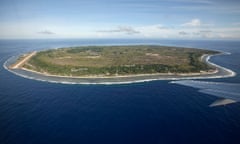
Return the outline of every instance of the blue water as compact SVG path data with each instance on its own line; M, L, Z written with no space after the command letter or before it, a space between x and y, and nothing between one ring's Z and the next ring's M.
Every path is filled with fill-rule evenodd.
M69 85L49 83L27 79L17 76L9 72L2 67L3 64L9 57L34 50L39 50L69 46L87 45L148 44L183 46L220 50L232 53L231 55L217 56L210 60L215 63L228 68L240 74L240 42L232 41L189 41L167 40L92 40L88 39L80 40L63 40L0 40L0 144L18 144L22 143L27 144L69 143L92 144L100 143L109 144L143 144L160 143L166 144L175 143L188 143L192 144L213 143L227 144L236 143L240 143L240 103L231 104L226 106L211 108L207 106L217 99L216 97L198 92L198 89L179 85L171 84L167 81L156 81L132 84L112 85ZM240 84L240 77L238 74L236 77L230 78L206 80L211 81L233 83Z

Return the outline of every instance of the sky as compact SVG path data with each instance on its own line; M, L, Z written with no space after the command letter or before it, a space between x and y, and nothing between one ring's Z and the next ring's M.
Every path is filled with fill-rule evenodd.
M240 0L0 0L0 39L20 39L65 38L132 38L167 39L229 39L240 40Z

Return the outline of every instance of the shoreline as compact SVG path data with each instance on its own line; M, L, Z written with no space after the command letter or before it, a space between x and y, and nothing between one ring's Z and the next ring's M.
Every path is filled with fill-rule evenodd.
M11 61L8 59L4 64L4 68L13 73L19 76L26 78L31 79L56 83L71 84L125 84L143 82L158 80L176 80L197 79L204 79L221 78L232 77L236 75L236 73L231 70L213 63L209 61L212 56L225 55L230 53L225 53L221 52L221 53L213 55L202 55L201 60L211 66L215 68L216 70L212 72L194 73L177 73L179 74L173 73L166 73L144 74L131 75L109 76L63 76L47 74L31 70L25 68L17 69L10 69L7 65L8 61Z

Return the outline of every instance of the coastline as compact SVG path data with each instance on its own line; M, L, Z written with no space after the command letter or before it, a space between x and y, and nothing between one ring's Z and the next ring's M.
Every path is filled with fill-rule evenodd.
M236 73L231 70L213 63L209 61L212 56L225 55L230 53L225 53L221 52L221 53L213 55L202 55L201 60L202 60L209 65L215 68L216 70L212 72L194 73L166 73L144 74L130 75L108 76L65 76L53 75L45 73L42 73L24 68L18 69L10 69L7 65L8 61L11 61L8 59L4 64L4 68L13 73L17 75L25 78L56 83L71 84L125 84L143 82L158 80L176 80L197 79L204 79L221 78L232 77L236 75Z

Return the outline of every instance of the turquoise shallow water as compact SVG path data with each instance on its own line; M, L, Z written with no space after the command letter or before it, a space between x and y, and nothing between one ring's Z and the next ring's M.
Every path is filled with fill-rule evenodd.
M0 69L0 142L9 144L16 143L237 143L239 143L240 123L240 104L237 103L221 107L210 108L208 105L218 98L199 92L198 89L179 85L171 84L167 81L157 81L131 84L115 85L70 85L42 82L23 78L10 73L2 67ZM239 57L240 51L240 42L228 41L202 41L152 40L101 40L87 39L83 40L71 39L66 40L63 39L59 40L0 40L0 64L2 65L9 57L30 51L69 46L90 45L143 44L152 44L182 46L202 48L218 50L229 52L232 54L212 58L213 62L233 70L240 74L240 61ZM231 78L204 80L209 81L225 83L233 83L237 85L240 83L240 78L238 74L236 77Z

